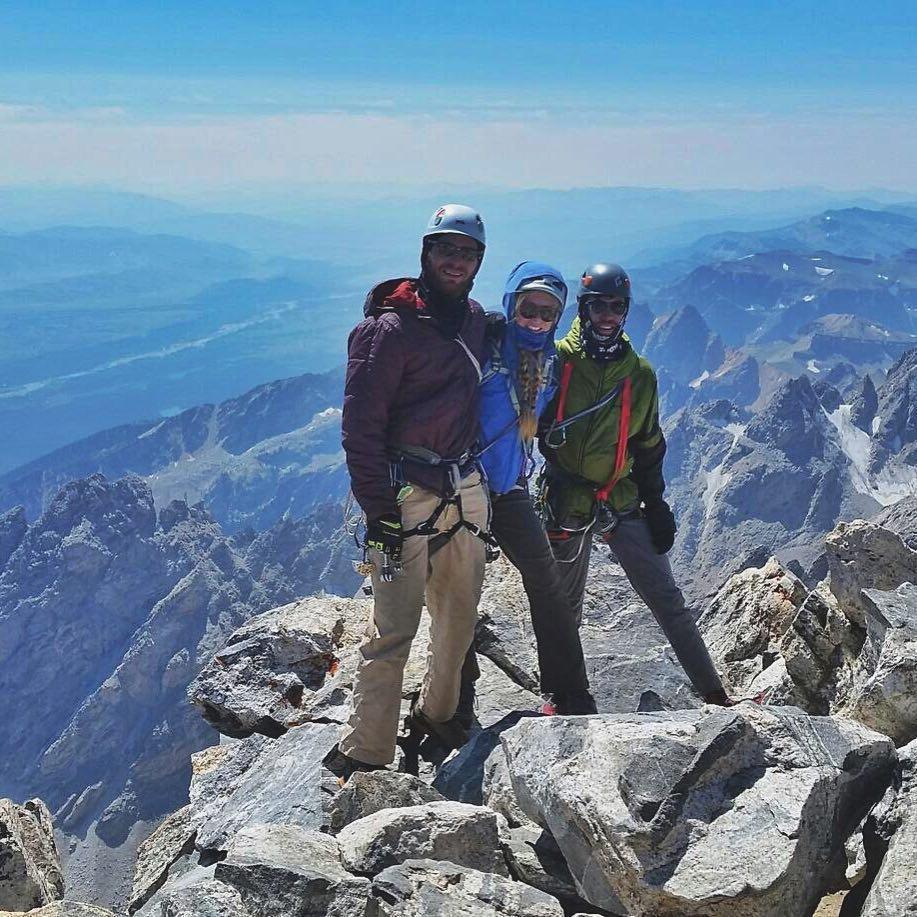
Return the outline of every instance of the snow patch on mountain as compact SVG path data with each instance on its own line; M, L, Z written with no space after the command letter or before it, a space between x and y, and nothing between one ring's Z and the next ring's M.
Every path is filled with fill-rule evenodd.
M825 415L836 429L839 445L849 461L849 471L852 484L857 491L870 496L885 507L917 492L917 469L899 465L889 465L873 478L868 471L872 440L869 434L855 426L851 420L851 404L842 404L833 412L825 411ZM881 417L875 417L872 425L875 433L881 424Z
M870 493L867 473L869 456L872 443L869 435L855 426L850 419L851 411L851 404L841 404L834 412L824 412L837 431L840 447L849 460L852 480L858 491L862 493Z
M142 433L137 436L138 440L146 439L154 435L164 426L167 421L164 420Z
M713 510L717 494L727 485L731 478L731 475L725 472L723 466L723 462L713 470L705 472L705 479L706 485L703 499L705 510L705 520L709 517Z
M874 479L874 489L871 495L884 506L888 506L908 497L917 495L917 469L898 464L886 466Z
M705 509L704 516L706 522L713 510L717 496L729 482L733 476L724 469L730 461L741 436L745 433L746 426L733 422L725 425L724 429L733 434L733 440L723 459L715 469L704 471L705 483L705 489L703 499Z

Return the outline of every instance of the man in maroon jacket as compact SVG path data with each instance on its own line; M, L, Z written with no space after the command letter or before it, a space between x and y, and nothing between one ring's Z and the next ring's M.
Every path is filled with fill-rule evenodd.
M485 562L485 545L479 533L487 528L489 509L486 488L470 453L478 433L478 386L484 354L485 317L480 305L468 297L486 246L481 216L467 206L448 204L436 210L423 236L420 277L389 280L376 286L366 298L363 321L350 333L343 417L343 440L353 493L366 515L368 556L373 565L374 609L355 680L352 713L338 747L325 763L340 776L384 766L394 759L404 670L425 599L431 618L430 651L421 692L412 712L413 726L457 747L465 737L451 720L457 706L463 658L473 638ZM429 551L431 536L436 536L437 551Z

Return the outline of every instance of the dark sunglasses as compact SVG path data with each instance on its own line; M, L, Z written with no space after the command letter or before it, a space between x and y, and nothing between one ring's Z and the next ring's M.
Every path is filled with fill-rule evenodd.
M625 315L629 307L629 300L603 298L598 296L585 297L587 306L589 310L597 315L608 314L613 314L617 316L621 316Z
M477 247L460 247L444 241L435 241L430 244L430 249L442 258L457 258L469 263L473 263L479 259L480 252Z
M556 306L539 306L523 301L523 303L517 307L516 311L522 317L530 320L538 317L544 322L553 323L558 317L559 311Z

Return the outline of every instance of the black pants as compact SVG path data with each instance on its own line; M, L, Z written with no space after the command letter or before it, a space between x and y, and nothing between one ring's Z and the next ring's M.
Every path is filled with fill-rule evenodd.
M620 521L608 540L608 545L637 593L653 613L695 689L703 696L724 689L692 613L675 581L668 557L657 553L645 518L633 515ZM577 623L581 620L593 539L590 532L584 544L581 536L553 544L554 555L562 562L559 568Z
M541 690L548 695L588 689L588 681L576 617L568 593L541 522L534 509L528 492L520 488L499 496L491 494L492 506L491 530L504 554L520 572L529 602L539 661ZM473 645L469 650L462 673L463 681L476 679L479 673Z

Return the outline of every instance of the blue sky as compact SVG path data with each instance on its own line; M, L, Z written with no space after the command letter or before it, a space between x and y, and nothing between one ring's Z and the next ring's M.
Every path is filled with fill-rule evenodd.
M726 183L754 187L821 182L843 188L881 184L917 189L917 4L901 2L620 2L518 3L465 1L460 3L162 2L4 2L0 23L0 181L91 181L166 189L195 183L216 186L235 183L440 181L447 177L498 185L661 184L701 188Z

